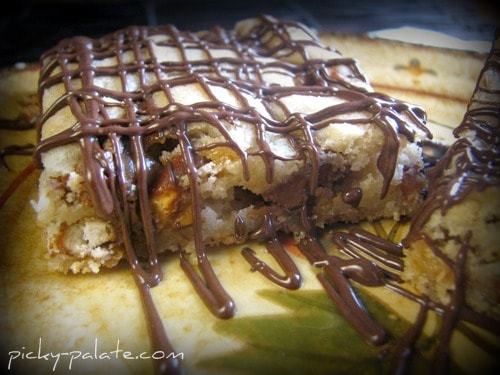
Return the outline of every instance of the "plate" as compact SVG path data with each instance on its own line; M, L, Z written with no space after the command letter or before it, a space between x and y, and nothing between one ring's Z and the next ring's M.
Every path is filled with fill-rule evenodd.
M150 291L173 350L156 350L152 348L140 295L127 264L95 274L75 275L48 272L43 228L36 227L31 201L35 199L38 174L28 157L15 155L5 158L8 168L0 169L0 194L1 282L0 307L2 368L14 374L145 374L154 372L154 365L167 358L181 362L185 374L340 374L344 373L387 374L406 361L405 341L412 337L415 344L409 362L409 373L429 373L439 345L440 314L432 311L422 315L420 305L407 295L413 292L408 285L394 283L394 287L367 286L362 282L349 281L349 286L369 315L386 333L387 341L373 345L350 324L351 315L343 313L325 292L318 276L322 271L310 263L290 241L282 239L303 277L302 288L293 291L279 287L251 268L242 255L242 246L212 248L209 257L218 278L235 301L237 312L232 319L218 319L211 314L198 296L181 268L179 254L165 254L160 258L165 281ZM341 34L322 32L321 38L347 56L355 57L376 90L423 106L428 111L429 125L438 139L451 143L451 131L461 120L485 58L485 54L424 46L371 38L366 35ZM461 372L474 373L493 369L500 346L500 338L474 326L460 323L454 333L450 347L453 370ZM0 79L2 117L9 117L13 107L28 105L20 99L35 98L37 69L35 65L4 72ZM374 223L362 223L354 227L399 241L407 229L404 224L385 219ZM320 240L332 257L347 258L331 240L337 233L349 231L352 227L340 225L321 230ZM36 136L33 132L2 129L0 146L33 143ZM273 266L275 262L262 243L248 243L260 259ZM14 85L10 80L15 74L24 85ZM423 316L422 330L415 330L416 324Z

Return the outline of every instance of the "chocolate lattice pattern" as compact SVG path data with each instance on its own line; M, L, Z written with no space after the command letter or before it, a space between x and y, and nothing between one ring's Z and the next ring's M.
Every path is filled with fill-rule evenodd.
M142 296L150 325L162 326L148 289L159 283L162 276L155 245L156 237L150 198L153 163L160 163L167 172L166 186L176 188L181 178L188 179L194 242L199 270L199 274L181 251L180 264L210 311L217 316L227 318L234 314L234 303L219 282L207 258L200 215L204 206L199 184L199 170L206 161L208 151L216 155L219 149L241 162L244 180L252 178L251 158L263 161L267 183L274 182L277 164L296 162L302 165L302 173L308 174L306 194L292 209L303 213L302 229L311 242L302 249L312 263L320 263L324 254L314 237L312 220L308 212L320 178L320 161L324 153L317 141L318 133L331 126L375 126L382 135L382 146L376 163L383 180L380 197L386 196L396 168L401 137L412 143L417 132L428 135L423 109L373 91L359 70L354 59L344 57L333 49L325 48L307 28L299 24L263 16L252 22L240 23L233 32L217 28L201 33L181 32L172 26L152 27L131 27L96 40L80 37L63 41L43 56L40 87L46 110L39 120L40 139L36 152L37 156L53 148L78 141L82 150L86 181L95 206L100 212L118 222L124 247ZM249 249L244 250L244 257L267 277L280 285L291 289L301 287L300 274L276 237L273 213L267 212L261 231L269 250L286 273L283 277L261 263ZM373 264L356 258L355 263L372 278L386 277L377 271L373 274ZM154 329L152 340L155 347L170 347L165 333ZM343 264L333 262L325 267L331 269L333 279L341 276ZM370 322L367 317L368 335L380 341L384 337ZM146 247L149 263L147 267L139 260L138 247ZM64 124L53 121L59 112L67 112L70 120ZM236 233L245 236L244 221L236 220ZM180 150L180 160L164 156L175 148ZM131 237L132 227L143 236L138 240ZM356 304L356 299L346 298L345 305ZM325 280L326 289L331 290L331 281Z

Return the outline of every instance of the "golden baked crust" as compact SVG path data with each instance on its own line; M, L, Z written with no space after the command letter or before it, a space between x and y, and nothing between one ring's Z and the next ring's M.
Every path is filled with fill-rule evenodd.
M238 23L234 30L215 29L197 33L182 32L171 26L147 28L134 27L94 40L79 37L62 43L43 56L40 89L43 96L38 155L42 169L39 198L35 206L40 224L47 228L49 249L57 269L76 272L98 271L101 265L112 266L123 256L124 236L130 236L138 253L153 249L157 251L184 249L189 252L201 246L233 243L258 236L265 212L272 212L276 228L302 236L298 214L305 204L310 206L317 226L340 221L354 222L389 217L397 219L410 214L419 201L425 184L419 140L428 136L424 111L420 108L374 92L355 61L322 44L315 33L303 25L263 16ZM126 222L119 223L120 210Z

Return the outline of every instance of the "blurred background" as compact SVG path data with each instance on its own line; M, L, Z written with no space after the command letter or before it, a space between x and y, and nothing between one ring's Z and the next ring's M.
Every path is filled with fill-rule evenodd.
M172 23L182 30L194 31L208 28L215 24L230 28L238 20L264 13L280 18L297 20L319 30L351 33L364 33L375 30L408 26L442 32L464 40L492 40L496 26L500 26L498 10L493 1L479 0L416 0L406 1L384 0L220 0L105 0L101 1L93 0L20 0L9 3L9 8L2 11L0 17L0 66L4 67L19 62L36 62L40 54L63 38L76 35L97 37L130 25L152 25Z

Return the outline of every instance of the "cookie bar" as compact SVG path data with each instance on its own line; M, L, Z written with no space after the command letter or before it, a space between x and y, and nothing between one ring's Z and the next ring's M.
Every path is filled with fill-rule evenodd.
M307 206L317 227L341 221L352 222L410 215L420 200L425 183L420 140L430 137L424 109L374 91L354 60L321 43L314 32L302 24L262 16L238 22L233 31L217 27L197 33L181 31L171 25L151 27L131 27L97 39L78 37L62 41L42 56L39 88L43 112L38 121L39 139L35 156L41 171L38 200L34 204L39 224L46 228L52 268L67 272L98 272L101 266L113 267L124 256L125 248L133 248L137 255L168 250L192 252L196 247L235 243L267 236L261 229L265 218L273 217L273 228L301 235L300 215Z
M427 294L434 300L447 305L460 302L460 295L465 295L463 303L474 310L496 319L500 319L500 254L498 250L498 234L500 230L500 169L499 158L500 132L500 58L500 42L498 34L482 71L462 122L454 131L456 140L441 160L430 172L429 195L415 213L409 233L404 241L407 248L406 271L403 276L420 291Z

